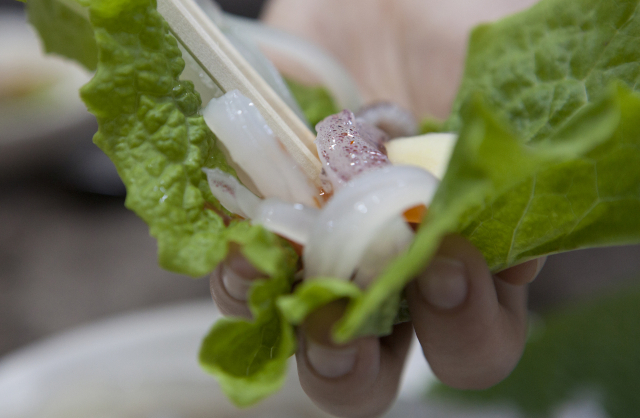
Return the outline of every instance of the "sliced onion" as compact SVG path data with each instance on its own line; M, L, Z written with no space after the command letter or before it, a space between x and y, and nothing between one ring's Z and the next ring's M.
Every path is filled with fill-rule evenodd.
M257 44L268 47L297 61L319 78L322 85L327 87L340 108L356 110L362 106L362 99L355 82L349 74L338 61L317 45L282 31L267 26L256 21L226 14L228 24L236 29L244 35L253 39Z
M388 134L390 138L413 136L417 134L418 130L418 124L413 115L408 111L394 103L388 102L380 102L371 104L359 109L356 115L357 120L375 126Z
M233 176L218 169L209 169L205 168L202 170L206 173L209 185L212 193L224 208L231 212L246 218L253 218L256 214L261 200L246 188Z
M207 124L224 145L232 160L247 174L262 196L267 197L276 197L292 203L301 203L311 206L316 206L317 189L311 185L306 177L276 139L273 133L262 116L252 102L235 89L216 99L212 99L203 111L204 120Z
M292 204L273 198L261 202L255 217L253 219L253 223L260 224L269 230L283 237L302 245L307 245L310 232L319 215L319 210L305 206L301 204Z
M302 121L306 121L303 111L293 97L282 77L276 68L260 50L257 45L254 39L244 33L241 28L229 21L229 15L225 14L216 2L209 0L196 0L196 2L201 9L224 34L234 47L259 74L263 79L297 115Z
M367 287L371 281L381 273L387 265L392 260L406 249L411 243L414 237L414 233L402 216L395 216L376 233L374 238L366 250L359 264L354 278L354 282L363 289Z
M262 78L298 117L310 127L302 110L293 97L281 75L273 64L265 57L257 46L252 42L253 40L248 38L233 28L230 32L225 32L227 38L248 62L259 74Z
M329 276L349 280L373 241L378 238L378 232L394 218L400 216L405 210L421 204L429 205L439 182L433 175L419 168L404 166L389 166L378 170L365 173L350 182L335 194L322 210L317 222L313 226L307 245L304 250L305 277Z

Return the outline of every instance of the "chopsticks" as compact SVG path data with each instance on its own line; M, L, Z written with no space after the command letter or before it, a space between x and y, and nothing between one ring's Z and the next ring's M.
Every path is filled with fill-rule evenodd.
M321 166L314 143L315 136L297 116L281 99L230 43L222 33L193 0L158 0L158 10L168 23L173 34L204 70L219 86L225 92L237 89L254 103L282 145L308 178L317 186L321 185L319 177Z

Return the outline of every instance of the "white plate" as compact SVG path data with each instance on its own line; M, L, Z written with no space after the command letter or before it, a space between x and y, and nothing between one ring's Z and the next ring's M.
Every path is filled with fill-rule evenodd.
M226 399L213 379L201 370L196 359L200 341L214 321L220 316L212 302L203 301L125 315L95 323L60 335L16 352L0 361L0 418L73 418L78 417L107 418L152 417L156 418L235 417L327 417L308 400L299 385L294 361L290 362L288 381L282 390L253 409L238 410ZM418 348L415 344L403 386L401 399L419 398L424 392L431 375Z

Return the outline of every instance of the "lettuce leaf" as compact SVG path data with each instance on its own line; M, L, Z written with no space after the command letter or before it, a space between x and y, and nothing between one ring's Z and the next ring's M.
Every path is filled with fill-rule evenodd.
M91 25L87 18L87 13L79 3L72 0L66 2L58 0L28 0L27 7L29 21L39 32L45 52L57 54L72 59L76 61L92 72L97 68L98 52Z
M98 121L99 129L93 141L111 158L127 188L126 206L136 212L149 226L151 235L157 238L159 262L166 269L197 277L210 273L226 255L231 245L235 245L256 268L267 275L269 279L257 281L251 289L250 305L254 318L253 322L230 317L217 323L204 340L200 354L201 366L217 377L224 391L240 406L252 404L278 389L285 379L286 361L295 351L294 328L282 317L275 304L278 296L290 292L293 275L297 267L297 256L288 243L262 227L234 221L226 228L221 214L226 213L212 195L202 168L218 168L233 173L216 144L217 140L198 113L201 101L191 82L178 79L185 65L176 41L152 0L93 0L89 6L89 13L78 4L74 19L67 19L67 6L53 0L29 0L30 19L47 22L37 26L43 39L52 39L50 51L78 60L89 67L90 60L84 46L93 41L96 46L97 71L93 79L81 89L81 96ZM64 32L78 37L77 42L62 47L55 28L71 24Z
M634 417L640 409L640 399L637 395L637 389L640 385L640 365L637 354L637 348L640 343L640 289L636 286L597 299L544 314L540 322L534 326L520 363L509 377L494 387L483 391L460 391L439 385L431 390L429 396L476 403L506 403L517 406L525 417L553 416L554 409L580 395L582 391L588 390L587 394L601 403L610 418Z
M315 310L333 301L345 298L350 299L356 298L362 294L360 288L351 282L329 278L316 278L313 280L302 282L296 290L295 295L285 296L281 296L277 302L280 309L289 322L295 325L301 324L308 315Z
M209 273L226 255L226 244L221 233L224 228L223 219L213 210L204 209L208 206L220 211L220 206L211 194L202 167L216 167L230 171L217 147L215 138L198 113L200 98L189 81L178 80L184 65L177 42L169 32L167 24L149 0L123 2L93 1L90 6L91 20L99 53L99 64L94 78L80 90L82 98L99 123L99 130L93 141L111 158L127 188L126 206L136 212L150 226L150 232L158 241L159 264L166 269L197 277Z
M252 285L249 297L249 306L253 317L252 321L239 318L224 318L216 322L202 343L199 357L201 366L216 377L227 396L238 406L247 406L255 403L279 389L284 382L288 358L295 352L296 347L295 334L292 326L284 318L276 306L276 301L279 296L290 292L292 284L293 275L297 268L298 257L288 244L283 240L261 228L251 227L246 221L231 225L226 231L230 241L241 246L243 254L257 267L269 275L268 279L258 281Z
M445 130L458 131L461 126L460 109L470 95L481 93L489 106L496 110L499 116L509 121L516 134L525 141L545 139L587 104L597 101L612 80L620 80L635 90L640 82L639 60L640 52L637 41L640 19L637 0L602 1L598 0L543 0L529 9L491 24L478 26L471 34L463 79Z
M480 26L472 34L463 82L447 128L457 130L460 136L447 172L412 246L389 266L367 291L352 300L345 315L334 330L335 341L347 341L372 329L371 316L389 303L389 295L400 292L407 282L427 265L443 236L449 233L461 233L479 248L494 271L546 254L588 247L640 242L640 223L635 215L640 207L640 132L638 127L640 99L627 88L620 86L612 88L610 81L636 87L640 46L634 39L640 31L640 22L636 13L638 1L601 2L589 0L544 0L529 10L491 25Z

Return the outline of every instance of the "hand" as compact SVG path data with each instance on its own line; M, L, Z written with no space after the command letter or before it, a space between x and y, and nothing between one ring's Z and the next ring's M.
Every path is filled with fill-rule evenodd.
M296 356L301 385L309 397L324 410L338 416L351 417L370 417L379 415L391 405L396 396L403 366L414 329L433 372L444 384L463 389L482 389L496 384L508 375L518 362L524 347L527 326L526 285L534 279L544 263L544 259L533 260L492 275L479 251L462 237L452 235L444 239L430 266L408 285L406 293L413 322L397 325L392 335L382 338L368 337L358 339L346 345L337 346L330 340L330 327L343 314L344 304L336 301L313 313L298 330L299 346ZM211 276L211 289L213 297L222 313L249 317L245 295L252 280L261 276L238 252L233 252Z
M479 23L491 21L533 5L538 0L347 0L270 0L264 10L263 18L266 23L311 41L334 55L345 67L356 81L366 103L385 99L411 110L418 119L430 115L440 118L447 117L462 74L466 47L470 29ZM288 75L299 79L301 69L281 57L274 57L277 66Z

